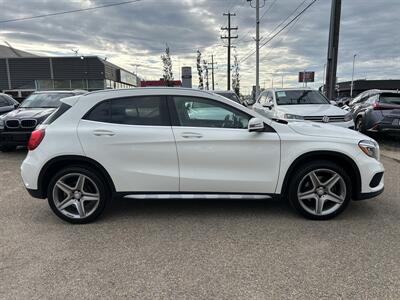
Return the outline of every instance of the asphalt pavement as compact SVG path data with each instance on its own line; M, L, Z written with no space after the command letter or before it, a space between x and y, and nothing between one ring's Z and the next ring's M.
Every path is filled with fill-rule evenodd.
M386 191L374 200L351 203L348 210L336 219L324 222L310 221L299 217L286 203L278 201L186 200L120 200L111 204L102 218L95 223L86 225L71 225L60 220L51 211L46 201L31 198L24 189L19 173L19 166L25 155L24 151L0 154L0 299L120 299L324 299L400 299L400 164L395 160L382 157L386 170Z

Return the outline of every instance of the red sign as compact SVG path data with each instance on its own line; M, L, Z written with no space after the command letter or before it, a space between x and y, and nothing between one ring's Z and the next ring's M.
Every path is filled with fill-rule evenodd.
M154 80L150 81L141 81L140 87L152 87L163 86L167 86L167 82L163 80ZM182 86L182 82L179 80L175 80L171 82L171 85L175 87L180 87Z
M307 72L299 72L299 82L314 82L315 74L315 72L309 72L305 71Z

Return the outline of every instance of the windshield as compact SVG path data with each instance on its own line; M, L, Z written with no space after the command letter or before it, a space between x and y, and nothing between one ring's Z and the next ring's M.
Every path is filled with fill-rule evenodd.
M326 98L320 93L316 91L310 90L292 90L288 91L276 91L276 100L278 105L291 105L312 104L330 104L327 98Z
M27 98L23 101L20 107L25 108L55 108L59 107L61 103L60 100L63 98L69 97L75 95L71 93L33 93Z
M400 105L400 94L395 94L385 93L380 96L380 103L396 105Z
M238 103L240 103L239 97L235 94L237 93L231 93L225 92L227 93L222 92L218 92L217 94L234 101Z

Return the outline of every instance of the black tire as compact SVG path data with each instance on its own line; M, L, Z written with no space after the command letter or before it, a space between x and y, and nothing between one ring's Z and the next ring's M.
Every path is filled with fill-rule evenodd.
M366 133L365 126L364 122L362 117L358 117L356 120L356 130L364 134Z
M98 218L102 214L111 195L108 187L100 175L94 170L90 168L86 167L75 166L71 166L63 169L58 172L54 175L50 181L47 191L47 196L49 205L53 212L60 218L70 223L75 224L84 224L92 222ZM87 177L95 183L98 189L99 195L99 199L97 208L88 216L84 218L72 218L60 212L56 206L55 201L53 197L53 190L58 180L64 176L69 174L81 174Z
M289 184L288 198L290 203L297 211L299 213L305 217L312 220L328 220L333 218L339 215L346 209L350 202L352 193L352 188L351 181L348 175L344 169L337 165L329 161L320 160L301 165L298 167L294 174L292 179ZM346 194L343 202L339 208L333 212L325 215L320 215L312 214L303 208L298 197L299 186L305 178L310 172L322 169L330 170L341 176L345 185L346 189Z
M5 152L12 152L16 150L17 148L17 146L3 145L4 146L0 146L0 151Z

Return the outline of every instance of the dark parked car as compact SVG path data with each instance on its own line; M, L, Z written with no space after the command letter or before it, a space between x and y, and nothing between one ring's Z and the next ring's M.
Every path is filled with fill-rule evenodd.
M234 91L228 90L224 90L218 91L220 90L213 90L214 93L229 99L234 101L240 104L244 104L243 103L236 93Z
M353 116L357 130L363 133L379 133L400 134L400 91L371 90L362 93L349 103L350 110L353 114Z
M15 150L17 146L26 146L32 131L60 106L60 99L73 96L80 94L86 93L86 91L41 91L39 92L35 92L25 99L18 108L4 115L0 116L0 151L11 151Z
M0 93L0 115L2 115L11 111L15 109L19 106L19 103L14 99L10 96L6 94Z

